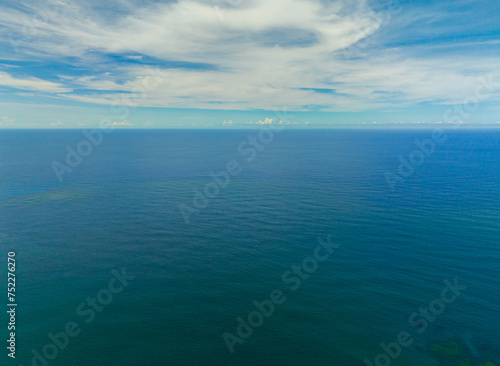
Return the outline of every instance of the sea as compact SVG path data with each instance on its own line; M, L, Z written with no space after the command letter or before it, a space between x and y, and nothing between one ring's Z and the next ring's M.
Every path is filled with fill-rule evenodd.
M0 251L4 312L0 326L3 336L1 365L122 366L394 366L500 366L500 130L376 129L275 130L265 127L258 129L180 130L0 130ZM13 306L8 297L8 257L15 262L15 358L9 355L9 311Z

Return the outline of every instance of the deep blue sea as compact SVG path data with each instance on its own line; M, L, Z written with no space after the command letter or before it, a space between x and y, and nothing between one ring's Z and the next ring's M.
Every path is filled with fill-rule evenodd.
M122 366L327 366L399 365L500 366L500 131L446 130L446 138L420 149L417 145L433 138L433 130L338 130L287 130L271 135L259 135L259 130L118 130L108 134L88 152L85 134L80 130L44 131L0 130L0 253L5 305L7 301L7 252L16 252L16 360L7 357L7 314L1 318L3 341L1 365ZM60 181L53 169L54 161L66 166L67 153L78 148L88 154L63 173ZM255 303L267 305L267 316L260 313Z

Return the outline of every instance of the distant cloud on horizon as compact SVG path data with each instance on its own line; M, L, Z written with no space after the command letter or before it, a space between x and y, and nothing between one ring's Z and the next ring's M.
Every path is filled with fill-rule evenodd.
M117 122L115 121L110 124L110 127L129 127L134 126L127 120L119 122Z
M15 123L15 119L12 119L6 116L2 116L1 118L0 116L0 126L11 126Z

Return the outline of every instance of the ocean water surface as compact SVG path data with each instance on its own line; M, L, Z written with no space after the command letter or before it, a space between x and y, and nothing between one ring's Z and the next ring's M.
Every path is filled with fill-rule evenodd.
M401 162L419 149L415 142L431 138L433 131L285 130L257 149L248 143L248 138L258 136L258 130L199 130L113 131L59 181L52 167L54 161L65 163L68 146L74 149L85 137L81 130L40 131L0 130L0 247L6 263L8 251L15 250L17 262L17 350L14 365L42 365L37 354L49 365L130 365L347 366L368 365L500 365L500 210L500 131L447 131L447 140L437 144L406 177L399 173ZM274 306L272 313L250 332L237 318L249 322L248 316L278 288L287 300ZM328 240L336 246L328 258L298 275L293 270L313 256L319 240ZM80 333L58 348L47 347L69 322L77 323ZM233 160L241 170L215 191L213 175L225 170ZM130 276L121 292L105 297L115 271ZM448 289L446 305L441 298L447 282L460 284L456 296ZM392 348L402 332L411 336L411 345ZM222 335L233 335L232 353ZM190 207L189 224L181 212ZM102 303L88 305L99 294ZM392 187L387 180L400 177ZM198 196L206 189L212 197Z

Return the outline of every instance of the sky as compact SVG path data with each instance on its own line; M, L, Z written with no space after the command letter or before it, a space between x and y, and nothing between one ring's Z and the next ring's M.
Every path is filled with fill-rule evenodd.
M188 0L166 1L140 0L52 0L24 1L8 0L0 2L0 128L95 128L105 121L121 128L225 128L248 127L280 122L303 128L384 125L412 126L441 123L500 124L500 3L496 0L420 0Z

